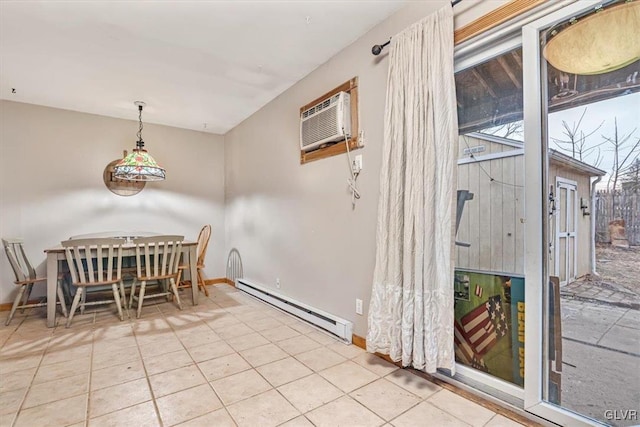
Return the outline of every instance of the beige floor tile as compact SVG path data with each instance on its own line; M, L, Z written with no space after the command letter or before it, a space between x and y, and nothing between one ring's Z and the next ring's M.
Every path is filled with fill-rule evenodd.
M0 359L0 372L11 372L37 367L43 359L42 353L34 355L22 355L4 358Z
M206 426L217 427L236 427L236 425L226 409L222 408L185 422L178 425L181 427L202 427Z
M85 394L73 397L22 410L19 414L15 423L15 427L23 427L46 426L48 427L65 426L85 420L86 412L87 395Z
M273 427L281 424L301 414L275 390L271 390L264 393L236 403L227 407L229 412L239 427Z
M250 327L256 331L260 332L265 330L270 329L276 328L284 324L278 320L271 317L267 315L267 317L264 317L258 320L253 320L246 322Z
M255 322L256 324L260 323L264 319L272 319L267 311L261 310L255 310L249 311L244 313L236 314L234 315L243 322L249 325L253 329L251 323Z
M125 351L125 349L129 349L133 347L137 346L137 342L134 336L130 335L132 336L128 336L110 339L102 339L94 342L93 350L94 354L99 354L116 351L117 350Z
M94 331L90 328L86 328L82 330L66 329L63 327L61 332L56 332L49 342L47 352L49 353L61 350L69 350L74 349L78 350L88 345L91 349L94 341ZM84 357L87 354L81 354L80 357ZM56 363L63 360L61 360L52 363Z
M263 337L263 336L257 333L251 333L243 336L232 338L227 340L227 343L235 350L239 352L240 351L267 344L270 342Z
M357 363L380 376L384 376L389 374L399 369L397 366L373 354L364 352L352 360Z
M219 379L251 368L251 367L241 356L236 353L199 363L198 366L204 374L207 380L211 381Z
M151 400L151 393L148 387L146 378L136 380L90 392L90 401L89 410L90 418L97 417L108 413Z
M303 414L333 400L343 395L342 391L317 374L313 374L308 376L278 387L279 392Z
M174 326L174 331L176 335L180 338L192 335L197 335L213 331L204 321L200 320L191 324L187 327L175 328Z
M89 371L91 359L88 356L83 358L77 359L65 362L61 362L54 364L40 366L34 379L34 384L57 380Z
M16 412L19 408L28 390L27 388L23 388L2 393L0 393L0 415L8 414L12 414Z
M165 340L158 342L153 343L139 346L143 358L144 358L162 355L183 349L185 348L175 335L172 335Z
M280 425L279 427L313 427L313 424L304 416L299 416L285 423Z
M186 348L190 348L200 346L217 342L221 341L221 338L207 326L205 326L207 330L205 331L200 331L183 334L178 335L178 337Z
M1 379L0 384L0 392L6 392L29 387L35 375L37 368L32 368L16 371L5 370L0 368Z
M215 329L217 334L222 338L226 340L256 332L244 323L236 323L236 324L219 329ZM208 323L211 324L211 322Z
M211 382L214 389L225 405L228 405L236 402L257 395L270 389L273 387L256 371L252 369Z
M202 362L235 353L232 347L223 341L220 341L195 347L189 348L188 350L191 356L195 362Z
M118 427L125 426L148 427L155 427L159 425L159 421L153 403L149 401L94 418L90 419L88 423L89 427Z
M134 338L133 330L130 323L124 322L122 323L111 323L97 327L94 331L94 343L99 342L105 340L116 340L122 338Z
M42 354L49 344L50 340L49 336L44 337L38 336L28 337L23 337L16 335L14 335L6 340L0 352L0 358L12 357L12 356L32 354Z
M89 380L89 372L49 382L32 385L30 388L22 408L28 408L75 396L81 394L87 393Z
M324 347L321 347L310 351L298 354L294 357L316 372L347 361L344 357Z
M13 412L12 413L2 414L0 414L0 427L11 427L13 424L14 420L16 417L17 413Z
M137 379L142 378L146 376L141 360L137 360L131 362L102 369L93 371L91 377L91 390L96 390L131 381Z
M302 334L307 334L316 330L315 328L311 326L307 323L302 321L295 321L297 322L292 322L288 324L288 326Z
M175 369L190 365L194 363L189 353L185 349L180 350L162 355L146 358L142 360L145 368L149 376Z
M352 392L350 396L375 413L384 419L388 421L396 417L410 408L420 403L422 399L389 381L385 379L380 379L376 381Z
M209 384L205 384L169 395L156 400L164 426L171 426L198 417L222 407L221 403L211 388Z
M430 425L446 427L468 427L469 425L461 421L449 414L439 409L427 402L423 402L391 421L391 424L396 427L413 427L423 425L425 424L425 420L429 420Z
M292 357L288 357L288 358L267 364L256 368L260 374L266 378L274 387L278 387L282 385L306 376L312 374L312 371L301 363Z
M363 349L355 345L351 344L346 344L340 341L330 344L326 347L348 359L353 359L361 355L367 353Z
M407 370L403 370L354 346L349 346L294 317L281 313L225 285L210 286L211 298L202 297L199 306L192 306L189 293L183 300L185 310L180 311L169 302L145 306L143 319L128 318L122 323L114 315L113 310L93 309L84 316L75 316L73 328L45 328L46 312L40 309L16 319L8 329L0 325L0 427L30 425L84 427L87 410L92 418L86 426L133 425L148 426L181 424L187 426L263 426L382 425L385 418L390 426L424 425L426 419L430 425L477 425L513 427L517 424L441 388ZM151 399L155 393L157 405Z
M244 350L239 352L251 365L255 367L286 358L288 354L274 344L269 343L269 344Z
M70 329L79 330L86 328L92 328L94 323L95 317L95 312L88 311L84 314L80 314L80 310L77 310L72 320L71 324ZM58 316L56 320L58 325L66 325L66 319L62 317Z
M441 390L441 387L431 382L412 373L411 371L403 369L399 369L386 376L385 378L408 391L424 399Z
M177 336L173 330L168 325L156 331L135 331L135 337L139 346L145 346L160 343L166 341L176 340Z
M161 313L157 305L153 302L148 302L146 300L141 311L141 319L147 319L154 316L159 316ZM132 309L129 310L129 314L132 319L136 317L137 301L134 301L134 306L133 304Z
M277 342L277 345L288 353L292 355L296 355L302 353L321 347L322 345L316 341L304 335L300 335L284 340Z
M372 382L379 378L377 375L357 364L351 361L348 361L319 372L320 375L345 392L348 393L354 390Z
M338 339L333 337L326 333L315 330L305 335L312 339L313 339L320 343L324 345L329 345L334 343L338 341Z
M94 355L92 363L92 370L97 370L127 363L132 363L140 360L140 355L137 347L131 347L127 349L121 349Z
M114 320L119 320L118 315L117 309L115 304L111 304L110 307L100 311L97 311L95 315L94 322L98 327L106 323L109 323ZM127 313L123 311L124 319L127 320Z
M484 427L519 427L523 425L503 416L498 414L496 414Z
M178 330L182 328L186 328L199 325L197 324L202 321L196 314L185 310L168 315L166 315L165 318L170 325L175 329L173 330Z
M451 414L469 424L476 427L482 426L490 420L496 413L445 389L443 389L429 398L428 402L442 410Z
M146 314L143 318L136 320L132 327L134 333L139 341L140 345L148 344L158 339L164 339L166 335L174 334L172 329L161 314L157 311L157 315L147 316ZM135 317L134 310L132 310L133 317Z
M42 360L42 365L46 365L64 362L84 358L91 356L93 344L89 343L73 347L74 346L58 346L48 349Z
M385 421L350 397L344 396L310 412L304 415L317 427L356 427L381 426Z
M239 319L232 315L228 313L224 312L220 312L214 316L209 318L206 322L208 326L217 332L233 327L242 323ZM253 329L247 333L254 332Z
M276 342L291 338L300 335L300 333L286 325L282 325L271 329L262 330L261 334L267 339L272 342Z
M155 398L161 397L169 394L205 383L206 380L196 365L192 365L165 372L155 375L149 377L149 381L151 385Z

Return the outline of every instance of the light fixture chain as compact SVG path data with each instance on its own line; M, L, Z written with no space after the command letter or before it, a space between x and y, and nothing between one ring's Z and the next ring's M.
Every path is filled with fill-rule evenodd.
M141 119L142 111L142 106L139 106L139 130L137 134L138 140L138 141L142 141L142 136L143 124Z

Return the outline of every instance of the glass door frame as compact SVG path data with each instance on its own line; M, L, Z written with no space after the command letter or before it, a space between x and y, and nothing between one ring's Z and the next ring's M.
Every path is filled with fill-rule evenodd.
M599 426L603 424L553 404L545 400L548 390L547 370L548 338L547 330L548 308L544 302L547 295L544 290L549 279L549 264L548 249L550 225L547 188L549 188L548 177L549 162L547 134L547 120L546 81L546 61L541 60L540 32L557 22L561 21L591 10L603 2L592 0L580 0L522 26L523 58L524 137L530 143L525 145L525 217L525 278L527 284L525 288L525 370L524 409L528 412L562 425L581 426Z
M525 89L527 76L525 72L524 57L523 29L526 24L536 21L578 0L564 0L549 2L522 15L518 18L492 29L484 32L480 37L476 37L455 47L454 60L454 73L464 70L509 51L519 46L523 46L523 95L526 103ZM525 398L525 390L529 379L525 379L525 388L516 385L456 362L456 375L452 377L446 373L437 373L435 376L445 381L453 381L463 388L471 387L477 391L483 392L487 398L497 398L502 401L509 403L520 409L526 409ZM529 216L530 212L526 210L528 205L527 197L532 197L526 193L527 182L535 187L538 183L530 179L525 165L525 217ZM531 280L527 277L526 258L525 260L525 303L530 296L526 295L527 284ZM527 224L525 224L525 241L531 237L527 235ZM525 353L525 378L527 374L527 357ZM527 330L525 327L525 341L532 342L526 335ZM532 241L537 245L538 236ZM539 200L539 193L535 193L535 198ZM538 161L535 166L540 170ZM525 164L527 155L525 148ZM525 258L527 253L525 244ZM527 136L525 132L525 141Z

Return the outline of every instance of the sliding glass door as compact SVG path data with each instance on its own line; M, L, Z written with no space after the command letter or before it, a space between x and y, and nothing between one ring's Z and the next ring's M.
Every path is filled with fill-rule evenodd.
M550 2L522 18L456 49L456 76L459 128L458 197L456 221L455 334L457 373L454 378L531 413L562 425L635 425L640 423L640 254L640 186L638 179L640 144L640 61L618 59L637 47L640 0L603 2L583 1ZM620 39L600 43L604 37L612 37L613 29L620 29ZM599 62L607 53L614 53L612 59ZM588 51L571 50L582 43Z
M640 64L638 51L640 2L619 1L597 2L580 1L533 22L523 28L524 71L524 126L526 166L527 231L531 252L526 254L525 274L528 284L537 284L527 288L527 329L525 409L562 425L605 424L620 426L638 425L640 408L640 286L637 275L640 264L640 240L634 232L640 217L640 206L630 201L640 195L634 173L640 152Z

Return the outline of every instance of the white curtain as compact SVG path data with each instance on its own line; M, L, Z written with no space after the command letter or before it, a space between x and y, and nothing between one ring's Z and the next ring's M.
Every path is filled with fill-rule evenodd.
M388 354L394 361L433 373L438 368L454 369L454 336L453 263L455 199L457 168L456 160L458 134L453 59L453 13L448 5L393 37L389 60L381 184L378 212L376 261L367 335L367 351Z

